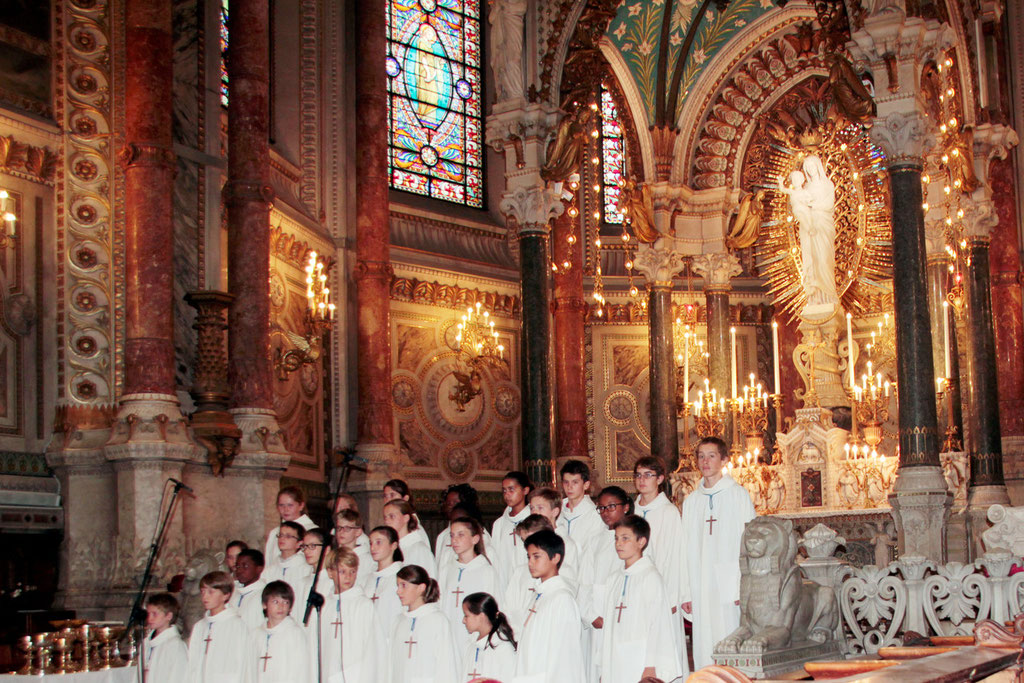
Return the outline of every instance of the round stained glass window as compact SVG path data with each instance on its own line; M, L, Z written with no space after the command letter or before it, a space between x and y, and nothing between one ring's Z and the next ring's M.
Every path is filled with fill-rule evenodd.
M456 92L464 100L469 98L472 94L472 87L468 81L464 79L461 79L456 82Z
M432 167L437 164L439 156L436 150L431 145L424 145L420 151L420 156L423 163L429 167Z
M388 56L386 60L386 71L389 77L396 77L400 73L401 69L400 64L396 58Z

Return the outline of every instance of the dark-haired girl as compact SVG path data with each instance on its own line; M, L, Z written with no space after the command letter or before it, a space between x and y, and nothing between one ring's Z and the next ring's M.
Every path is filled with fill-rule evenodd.
M381 526L373 529L369 535L371 559L377 563L376 570L369 578L366 588L367 597L373 602L382 630L386 637L390 636L392 628L403 610L402 606L396 593L397 584L396 576L404 565L397 534L391 527Z
M504 681L513 679L516 668L516 651L517 645L512 628L504 614L500 611L496 601L489 593L477 592L469 595L462 601L463 621L466 629L474 638L463 661L463 676L459 681L471 681L481 677Z
M438 605L439 589L436 581L429 576L424 568L417 565L406 565L397 574L397 595L406 612L401 615L392 629L389 650L389 683L451 683L459 681L459 659L455 645L456 641L451 624Z

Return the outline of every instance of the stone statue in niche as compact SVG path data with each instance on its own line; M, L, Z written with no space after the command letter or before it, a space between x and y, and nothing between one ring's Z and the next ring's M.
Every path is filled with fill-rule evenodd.
M741 614L739 627L715 646L715 654L759 654L801 646L825 644L833 639L839 616L837 601L832 589L804 579L799 566L795 562L798 550L798 539L791 520L773 517L757 517L746 525L741 542L740 568L741 572L740 602Z
M489 20L491 24L490 45L491 65L495 75L497 102L524 97L523 61L522 57L524 41L524 19L528 4L526 0L490 0Z
M801 277L807 300L803 313L804 317L827 317L833 313L839 300L835 282L835 241L836 233L834 216L835 198L835 186L828 177L821 159L812 153L803 160L802 170L794 170L790 175L791 187L786 187L780 178L779 190L788 196L792 214L798 223L802 265Z

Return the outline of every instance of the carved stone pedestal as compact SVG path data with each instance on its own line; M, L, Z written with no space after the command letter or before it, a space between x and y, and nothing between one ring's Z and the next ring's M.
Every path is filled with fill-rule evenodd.
M733 667L751 678L775 678L783 674L803 669L804 662L836 660L844 658L838 641L832 640L822 644L807 641L796 644L788 648L759 654L720 654L716 653L712 655L716 665Z
M940 466L922 466L902 467L899 471L894 490L889 499L899 538L899 553L900 557L917 556L941 563L946 562L946 553L944 529L950 514L953 496L948 489Z
M828 408L849 404L839 366L840 357L837 350L841 325L837 315L822 322L803 320L798 328L801 334L801 341L794 352L794 362L805 384L804 407L820 406Z
M974 560L981 557L985 551L982 541L982 534L990 528L987 517L989 508L993 505L1001 505L1008 506L1010 502L1005 485L991 485L989 486L974 486L970 487L966 512L968 549L970 554L968 561Z

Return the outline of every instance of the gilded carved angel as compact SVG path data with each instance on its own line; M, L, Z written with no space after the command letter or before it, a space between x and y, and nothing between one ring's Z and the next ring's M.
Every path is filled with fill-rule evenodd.
M577 171L583 158L594 113L589 107L581 107L575 115L567 115L560 121L556 136L548 152L547 160L541 171L541 177L548 182L561 182Z
M663 235L655 227L652 194L649 184L639 184L632 180L626 180L622 186L619 203L620 210L630 219L634 234L638 241L642 243L651 244Z
M753 245L757 239L764 212L763 200L765 196L765 191L761 189L754 193L747 194L740 203L732 229L726 238L726 246L730 249L734 250L747 248Z
M833 106L837 113L851 123L868 123L876 115L876 108L871 94L859 75L855 71L851 63L843 55L832 53L828 56L829 68L829 83L833 98Z

